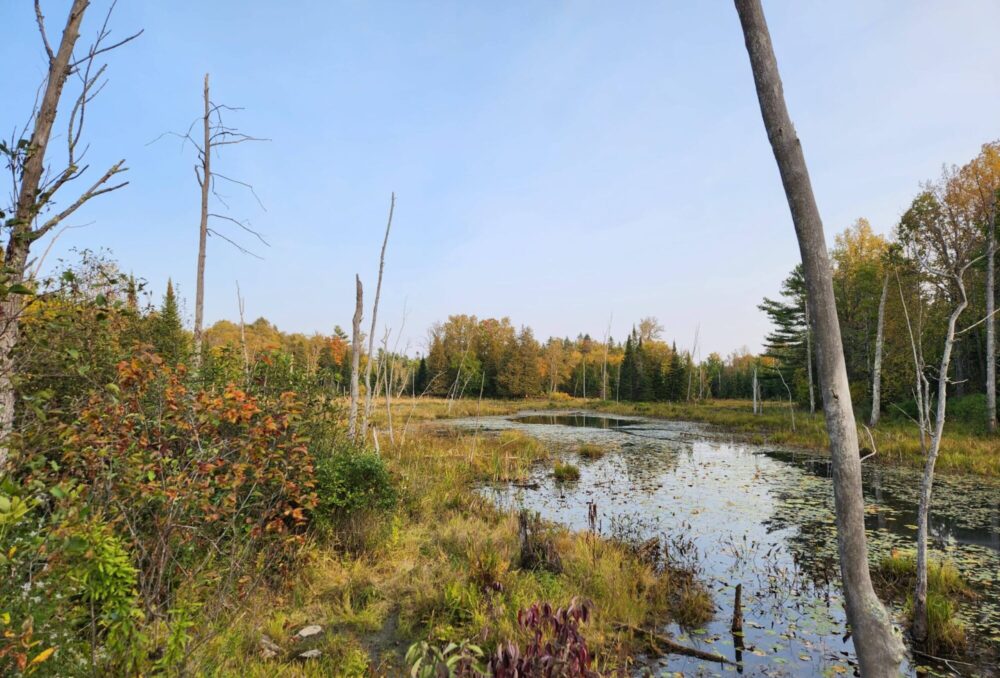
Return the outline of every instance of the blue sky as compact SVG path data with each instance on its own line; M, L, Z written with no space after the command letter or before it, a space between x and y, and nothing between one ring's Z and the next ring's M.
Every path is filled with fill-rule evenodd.
M111 24L118 38L144 27L144 36L109 57L110 83L88 112L91 173L124 156L132 185L88 204L69 223L89 225L62 235L49 262L74 247L109 247L124 268L146 278L158 299L169 275L177 283L192 316L199 199L191 152L171 138L148 144L165 130L184 130L199 113L202 75L211 72L214 101L245 108L227 121L272 142L230 147L217 162L220 172L254 183L267 211L237 190L227 190L233 217L249 219L271 244L258 262L214 237L208 244L206 319L236 318L235 280L240 280L250 318L264 315L286 331L325 331L351 322L354 273L360 273L371 299L390 192L398 193L379 320L399 332L412 353L423 349L427 326L455 312L509 317L542 337L586 331L600 338L613 312L616 339L642 316L656 315L681 346L689 345L699 324L703 351L758 348L767 323L756 307L799 259L791 223L759 113L738 21L730 1L572 2L175 0L171 2L120 0ZM1000 133L1000 3L984 0L809 3L765 2L793 119L802 139L829 239L863 215L881 232L889 231L923 180L937 176L943 163L962 163ZM45 66L29 0L0 0L1 130L7 137L28 111ZM65 20L66 0L42 0L54 40ZM108 0L94 0L83 38L95 32Z

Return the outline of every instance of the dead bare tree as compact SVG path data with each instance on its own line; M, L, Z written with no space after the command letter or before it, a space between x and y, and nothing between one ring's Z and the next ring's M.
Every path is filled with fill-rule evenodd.
M250 364L245 329L245 301L241 294L239 283L237 280L236 285L239 318L240 340L241 350L243 359L244 377L249 383L249 366Z
M890 616L874 592L869 571L857 429L852 408L831 272L821 218L816 204L802 148L787 110L777 63L760 0L734 0L742 26L763 120L783 184L800 248L811 320L817 347L817 367L831 449L839 556L848 617L862 674L868 678L886 678L897 675L903 652L902 642L893 629Z
M199 248L197 258L195 313L193 335L195 368L201 367L203 340L205 273L208 236L216 236L227 242L241 252L259 259L262 257L235 240L212 227L213 220L228 222L237 226L265 246L269 246L262 234L253 228L248 220L243 220L212 210L211 201L212 196L227 210L228 204L224 195L220 194L217 184L219 180L242 188L249 192L262 210L266 210L253 185L247 182L221 173L213 168L213 156L217 159L221 147L270 140L242 133L239 129L225 124L223 113L242 112L242 108L212 102L210 95L210 76L206 72L203 83L203 114L193 121L185 133L169 132L160 135L154 142L165 136L173 136L182 140L182 145L189 143L197 150L197 162L193 168L200 191L200 201ZM201 140L192 137L192 131L200 122L201 128Z
M117 176L127 170L122 159L115 163L60 210L46 215L61 190L84 175L90 166L83 163L89 146L80 147L88 106L107 84L105 64L98 64L98 58L142 35L141 30L117 42L110 42L109 20L116 4L112 2L94 40L79 59L74 53L89 0L73 0L60 41L55 51L49 40L40 0L35 0L36 21L47 59L47 73L39 91L40 97L20 132L15 131L8 142L0 142L0 155L4 156L12 181L11 208L0 210L0 218L10 233L3 249L3 260L0 275L0 473L5 468L8 455L7 438L13 429L15 401L13 352L20 339L20 318L34 287L30 257L32 246L93 198L124 187L128 181L115 183ZM67 121L66 156L58 160L60 169L51 166L50 140L66 84L72 78L80 84Z
M389 214L380 256L380 260L375 297L374 299L368 350L369 356L366 368L365 381L366 388L365 403L361 428L361 437L363 441L366 437L369 419L371 412L373 400L373 392L371 382L371 374L378 307L379 303L384 269L385 255L396 199L393 191L391 198Z
M878 310L876 340L873 370L872 395L872 408L869 423L869 427L875 427L879 423L881 408L881 379L884 336L885 307L888 293L889 279L888 271L885 272Z
M696 327L694 338L692 351L688 356L688 382L686 399L689 403L691 399L691 393L694 362L694 354L698 349L698 343L700 328L700 322Z
M922 281L935 289L940 298L949 302L953 308L948 317L937 374L936 399L932 392L922 351L909 324L909 316L904 303L904 310L912 343L917 384L918 414L922 448L926 454L918 505L917 528L916 580L914 593L912 634L918 642L926 642L928 632L927 609L927 547L930 509L935 469L944 431L951 359L957 336L992 318L987 316L961 331L957 330L958 319L969 304L965 281L966 272L982 258L975 256L983 237L975 215L961 195L959 173L946 173L939 184L928 186L901 219L898 231L899 237L918 273L918 286Z
M604 345L602 369L601 401L607 401L607 367L610 335L611 325L613 321L613 312L609 318L609 321L604 338Z
M363 289L360 277L356 274L356 305L352 325L352 346L349 421L349 438L356 443L358 439L357 432L357 422L359 395L359 379L361 344L361 325L363 310Z

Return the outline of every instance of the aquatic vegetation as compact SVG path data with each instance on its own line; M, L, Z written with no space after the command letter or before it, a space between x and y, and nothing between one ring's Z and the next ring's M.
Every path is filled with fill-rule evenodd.
M600 459L604 456L606 451L605 448L599 445L591 443L581 443L577 449L577 454L582 458L588 460L596 460Z
M580 469L574 465L567 462L557 461L553 468L552 474L555 479L560 482L575 481L580 479Z
M951 562L931 560L928 564L928 585L927 608L928 631L927 648L932 654L940 651L954 652L965 647L967 642L965 625L958 617L958 608L962 602L973 600L976 596ZM875 571L877 585L882 593L897 600L901 598L905 600L904 613L912 624L913 605L912 592L916 576L916 558L912 551L904 552L894 551L879 561Z
M680 422L649 420L611 429L591 426L586 423L554 425L551 414L537 424L525 423L525 414L510 419L491 419L490 426L528 431L554 449L573 451L586 442L611 450L599 464L581 464L579 482L559 484L545 468L537 467L527 483L482 490L502 506L539 511L543 518L603 536L594 550L613 544L656 572L666 563L670 576L659 576L649 594L677 625L677 641L717 651L729 646L735 584L743 584L743 666L751 674L790 663L812 676L854 671L851 642L843 640L845 617L836 558L837 542L828 460L809 452L755 448L734 441L722 430ZM939 619L949 616L962 625L973 646L959 659L990 666L1000 628L994 579L1000 556L996 551L996 504L990 481L953 475L940 478L940 493L950 499L937 507L932 532L949 564L932 574L948 590L955 588L956 572L982 597L973 605L952 597L952 610L931 600ZM901 466L866 465L864 469L870 553L875 560L913 542L916 493L915 471ZM690 661L663 657L668 672L697 673ZM939 624L942 647L960 642L954 631ZM905 614L906 592L891 605L897 614ZM694 572L696 588L685 592L685 572ZM614 619L629 619L630 612L617 608ZM583 413L575 412L557 422L580 420ZM638 629L649 629L641 618L631 623ZM610 566L606 555L596 567ZM603 600L611 598L598 588Z

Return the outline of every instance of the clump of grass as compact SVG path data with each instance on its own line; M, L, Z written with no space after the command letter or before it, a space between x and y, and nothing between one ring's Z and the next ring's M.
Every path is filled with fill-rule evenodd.
M592 443L581 443L577 449L578 455L582 458L590 461L601 459L605 454L605 450L602 446Z
M580 471L578 467L568 462L557 461L553 468L553 477L558 482L578 481L580 477Z
M670 604L671 615L676 622L685 628L696 628L704 626L711 620L715 612L715 605L709 592L695 582L693 578L680 577L684 581L680 582Z
M932 561L928 563L927 617L928 627L927 647L932 652L944 651L951 652L962 649L966 643L964 624L957 618L959 601L973 598L974 594L953 564L947 561ZM912 624L913 606L912 590L916 580L916 561L914 552L893 552L879 561L875 571L877 585L882 593L892 599L901 599L905 596L904 612Z

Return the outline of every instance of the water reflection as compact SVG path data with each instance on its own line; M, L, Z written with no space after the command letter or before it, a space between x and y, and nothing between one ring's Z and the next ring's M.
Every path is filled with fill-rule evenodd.
M489 429L520 428L547 443L555 454L580 466L582 478L576 483L556 484L543 467L535 475L536 488L490 487L482 490L503 506L530 508L575 529L586 529L588 503L597 504L600 524L606 533L613 522L632 516L644 536L690 537L703 577L712 588L719 611L714 622L699 630L668 629L684 642L733 657L739 649L745 672L752 675L818 675L854 671L852 642L845 639L845 617L838 579L833 501L828 464L813 456L735 444L690 423L604 417L588 414L530 413L513 418L458 422L459 426L487 425ZM990 637L1000 637L1000 571L999 486L945 477L937 487L933 521L936 555L950 557L983 595L966 620L970 631L988 645ZM867 522L873 559L896 548L912 548L919 474L911 470L865 467ZM719 673L720 668L692 658L670 656L651 659L660 669L692 675ZM744 647L736 649L729 631L735 585L743 584ZM575 451L582 442L600 444L611 453L596 461L579 460ZM971 675L996 675L980 664Z

